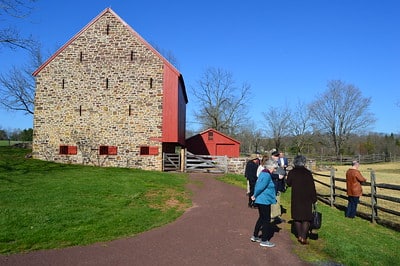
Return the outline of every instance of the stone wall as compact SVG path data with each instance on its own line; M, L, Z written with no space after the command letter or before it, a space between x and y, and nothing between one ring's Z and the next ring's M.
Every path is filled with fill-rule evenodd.
M240 157L238 158L228 158L228 173L239 174L244 175L244 172L247 161L251 158Z
M159 57L110 12L106 12L57 53L54 57L36 76L36 85L33 148L33 158L66 163L74 163L104 166L132 167L150 170L162 170L162 144L159 140L162 136L163 87L163 63ZM99 155L99 149L101 145L117 147L117 155ZM73 155L60 155L60 145L77 146L77 153ZM141 146L151 147L152 151L159 150L153 155L140 155Z

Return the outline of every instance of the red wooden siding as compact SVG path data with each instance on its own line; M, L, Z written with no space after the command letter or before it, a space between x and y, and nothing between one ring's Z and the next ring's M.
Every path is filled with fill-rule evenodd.
M182 77L177 75L177 73L166 65L164 65L164 80L163 85L164 89L163 102L163 115L162 130L163 134L162 139L163 142L171 142L178 143L184 146L185 142L185 133L186 111L187 97L185 92L185 88Z
M188 151L195 154L204 155L222 156L235 157L239 157L240 153L240 142L237 141L213 129L208 129L186 140L186 146Z

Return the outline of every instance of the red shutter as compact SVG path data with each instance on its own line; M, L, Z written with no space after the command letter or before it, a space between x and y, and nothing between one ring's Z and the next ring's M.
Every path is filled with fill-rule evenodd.
M111 155L117 155L117 147L115 146L109 146L108 149L108 154Z
M68 154L71 155L76 155L77 153L77 146L68 146Z
M149 147L149 154L152 155L158 155L159 151L159 148L157 147L152 146L154 147Z

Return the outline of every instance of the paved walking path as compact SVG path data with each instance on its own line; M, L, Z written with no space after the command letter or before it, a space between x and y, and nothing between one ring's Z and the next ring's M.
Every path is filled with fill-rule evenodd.
M0 256L0 265L25 266L43 266L47 265L62 266L97 265L95 266L109 265L172 265L176 266L185 265L195 266L234 265L310 265L300 260L292 251L296 244L290 238L290 233L282 224L277 226L277 231L271 241L277 245L273 248L260 247L258 243L253 243L249 240L258 214L257 210L248 208L245 193L243 189L217 181L214 175L197 173L190 175L189 189L193 192L193 206L174 222L165 226L131 237L104 243L98 243L87 246L79 246L62 249L37 251L29 253L6 256Z

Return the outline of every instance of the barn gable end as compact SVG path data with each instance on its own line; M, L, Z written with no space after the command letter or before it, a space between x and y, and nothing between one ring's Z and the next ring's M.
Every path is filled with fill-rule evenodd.
M33 156L39 159L67 163L74 163L107 166L129 167L156 170L162 170L162 152L185 144L185 126L187 97L182 76L176 69L113 11L108 7L79 32L32 74L36 77L36 87L34 121Z

